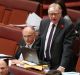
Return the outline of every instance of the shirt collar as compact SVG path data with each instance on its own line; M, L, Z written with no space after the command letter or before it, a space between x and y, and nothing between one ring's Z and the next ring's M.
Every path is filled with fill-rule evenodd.
M54 24L51 20L50 25ZM58 24L55 24L56 27Z
M35 39L32 44L28 45L27 43L25 46L27 48L32 48L33 43L34 45Z

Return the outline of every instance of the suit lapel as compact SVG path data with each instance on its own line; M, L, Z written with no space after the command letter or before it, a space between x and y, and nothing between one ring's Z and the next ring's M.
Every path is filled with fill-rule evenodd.
M46 23L45 27L44 36L43 34L44 38L45 39L46 39L46 35L48 30L48 28L50 24L50 20Z
M55 33L53 37L53 43L54 41L59 34L62 30L63 28L60 26L65 24L62 22L64 21L60 20L57 26Z
M41 36L43 39L42 38L43 42L42 41L43 46L42 44L43 48L44 48L46 37L46 33L47 35L48 28L50 24L50 19L46 24L44 28L45 28L45 30L42 36Z

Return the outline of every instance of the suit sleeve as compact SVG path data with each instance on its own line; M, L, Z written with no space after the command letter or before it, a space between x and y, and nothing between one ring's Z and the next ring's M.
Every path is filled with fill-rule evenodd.
M24 45L25 47L25 43L23 39L21 39L18 44L18 48L16 54L15 53L15 58L18 59L21 53L21 50Z
M75 37L74 33L75 35L74 26L73 25L69 25L66 30L65 35L63 46L63 52L62 56L61 65L59 65L64 67L65 68L70 66L67 66L72 64L70 63L74 61L72 61L74 54L72 48L73 41Z
M21 51L21 49L20 44L17 49L16 53L14 57L17 59L19 58Z

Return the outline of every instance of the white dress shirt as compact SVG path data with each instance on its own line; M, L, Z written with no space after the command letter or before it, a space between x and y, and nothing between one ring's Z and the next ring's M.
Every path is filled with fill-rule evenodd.
M46 50L49 37L50 33L50 32L52 28L53 23L51 21L47 32L45 44L44 49L44 56L46 59ZM51 40L49 51L49 57L51 58L50 48L51 48L52 41L54 34L56 30L57 25L55 25L54 28Z

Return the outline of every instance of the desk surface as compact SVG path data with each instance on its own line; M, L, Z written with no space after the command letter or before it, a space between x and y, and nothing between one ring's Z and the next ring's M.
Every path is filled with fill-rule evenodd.
M32 69L25 69L20 67L14 66L10 66L9 68L11 72L12 72L16 75L44 75L44 73L40 71Z
M9 67L10 71L14 73L14 75L46 75L42 72L34 69L26 69L19 67L15 66L11 66ZM80 73L74 72L66 72L62 73L62 75L80 75Z

